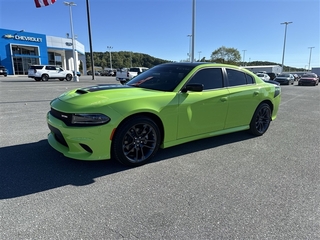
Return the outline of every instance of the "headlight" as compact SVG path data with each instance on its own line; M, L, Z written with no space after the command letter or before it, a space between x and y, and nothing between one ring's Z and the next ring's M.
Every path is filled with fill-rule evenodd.
M281 87L279 86L275 86L274 98L278 96L279 94L280 96L281 91Z
M110 120L111 119L107 116L103 114L88 114L82 113L84 114L72 114L72 119L71 121L72 125L100 125L108 123Z

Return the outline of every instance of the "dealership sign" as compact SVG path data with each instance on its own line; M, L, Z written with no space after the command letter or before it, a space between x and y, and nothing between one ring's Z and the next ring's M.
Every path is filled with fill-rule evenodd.
M24 41L37 42L42 42L42 38L33 37L27 36L22 36L15 34L16 35L7 34L3 36L5 37L3 38L12 39Z

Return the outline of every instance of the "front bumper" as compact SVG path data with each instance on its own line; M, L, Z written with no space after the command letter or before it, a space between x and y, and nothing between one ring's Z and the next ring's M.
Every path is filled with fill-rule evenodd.
M48 141L51 146L56 150L60 152L65 156L71 158L81 160L99 160L110 159L111 157L110 151L111 147L111 142L110 137L113 129L107 125L84 127L72 127L65 125L65 123L58 119L54 117L48 111L47 116L47 121L50 132L48 135Z
M312 86L316 84L316 81L310 80L299 80L298 84L303 85L312 85Z

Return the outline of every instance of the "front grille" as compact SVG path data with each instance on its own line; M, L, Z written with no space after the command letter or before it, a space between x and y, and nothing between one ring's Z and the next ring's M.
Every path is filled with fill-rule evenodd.
M64 122L67 126L71 126L72 124L71 125L72 119L72 114L68 113L61 112L56 110L52 108L51 107L50 113L52 116Z

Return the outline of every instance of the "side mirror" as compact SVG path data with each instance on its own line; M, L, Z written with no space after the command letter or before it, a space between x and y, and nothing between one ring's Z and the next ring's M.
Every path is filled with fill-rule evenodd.
M203 91L204 86L202 85L204 84L198 83L192 83L188 84L180 91L184 93L190 91L196 92L200 92Z

